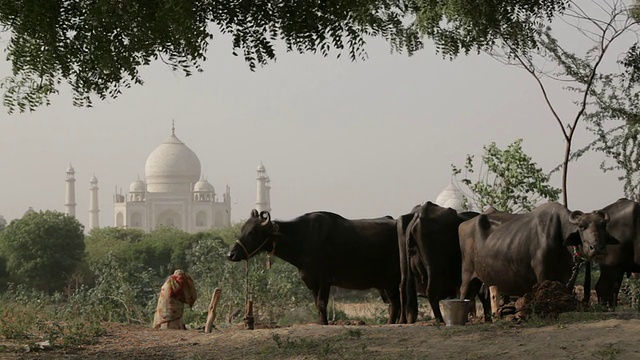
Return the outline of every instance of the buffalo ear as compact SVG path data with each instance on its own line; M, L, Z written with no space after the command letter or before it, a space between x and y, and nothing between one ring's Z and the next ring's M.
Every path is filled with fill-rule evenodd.
M609 214L605 212L601 211L596 211L596 213L603 217L603 219L604 223L608 223L610 220Z
M259 214L257 210L256 209L252 209L251 212L250 216L253 218L255 218L259 217Z
M572 211L570 214L570 222L573 224L578 224L578 223L580 219L584 214L582 211L576 210L577 211Z
M573 232L563 241L563 246L580 246L582 245L582 241L580 236L578 232Z
M262 220L261 225L265 226L265 225L269 224L271 219L270 214L268 211L261 211L259 215Z
M491 226L491 224L489 218L484 213L479 215L477 220L480 228L481 229L485 231L488 230Z

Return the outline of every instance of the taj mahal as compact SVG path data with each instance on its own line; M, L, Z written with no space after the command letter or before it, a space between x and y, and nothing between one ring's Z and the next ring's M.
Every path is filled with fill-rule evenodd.
M197 155L175 135L175 126L172 126L171 135L151 152L146 161L144 180L138 178L131 183L128 191L125 195L121 189L114 194L113 201L114 226L149 231L163 226L176 228L191 233L199 232L231 225L231 191L228 184L220 197L213 186L201 172L201 164ZM255 208L259 211L271 211L270 190L270 179L262 162L256 169L256 197ZM457 211L463 211L463 194L455 185L449 184L437 197L435 203L440 206L452 208ZM89 218L88 230L99 228L98 181L95 174L90 181ZM71 216L76 216L75 187L75 171L71 164L67 170L65 213Z
M113 199L114 227L140 229L148 231L164 226L173 227L190 233L194 233L214 228L225 227L231 225L231 192L228 184L220 197L214 187L201 172L201 164L197 155L175 135L175 126L172 126L171 135L150 153L146 160L144 180L138 178L130 184L128 193L123 194L122 189L114 194ZM257 170L256 209L270 211L270 179L261 163ZM99 227L98 181L94 174L90 182L89 215L88 230ZM75 171L71 165L67 168L65 213L75 217Z

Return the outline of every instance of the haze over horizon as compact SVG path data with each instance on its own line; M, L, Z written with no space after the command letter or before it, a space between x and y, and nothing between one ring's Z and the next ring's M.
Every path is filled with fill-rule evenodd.
M4 107L0 113L2 144L0 195L0 213L8 221L21 217L30 206L37 210L64 210L66 169L71 163L76 171L77 219L88 226L89 181L94 174L99 179L100 227L113 226L113 195L117 187L127 191L132 180L143 179L146 157L171 134L171 122L175 119L176 135L199 156L203 174L221 196L227 183L231 188L233 223L247 218L255 202L256 168L262 161L271 179L271 202L274 219L289 219L313 210L333 211L349 218L400 216L417 204L434 199L451 181L451 163L462 166L467 154L482 155L482 146L495 141L501 148L522 137L524 149L546 172L561 163L565 144L560 129L547 108L535 82L524 70L503 65L486 55L472 55L451 61L440 58L430 44L413 56L390 53L388 44L376 38L368 41L369 60L356 62L318 55L278 52L278 60L252 73L241 57L231 56L231 39L217 35L210 45L204 72L187 78L159 62L141 70L145 84L128 89L116 100L96 101L93 108L74 108L68 87L52 99L52 105L30 113L8 115ZM604 156L591 154L569 165L569 208L588 211L600 208L623 196L623 185L615 173L603 173L598 167ZM575 116L571 95L551 86L551 98L563 116ZM582 125L575 136L574 150L589 142L592 136ZM10 75L10 63L1 61L0 74ZM551 184L560 188L560 173L554 174Z

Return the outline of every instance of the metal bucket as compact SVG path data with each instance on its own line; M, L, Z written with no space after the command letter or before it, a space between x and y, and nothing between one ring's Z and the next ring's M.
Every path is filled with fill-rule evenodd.
M470 303L470 299L451 299L447 300L441 300L440 302L443 318L446 326L463 325L465 324L467 320Z

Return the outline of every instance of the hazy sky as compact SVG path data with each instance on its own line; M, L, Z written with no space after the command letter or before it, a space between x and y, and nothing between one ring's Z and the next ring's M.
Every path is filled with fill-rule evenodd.
M280 53L277 61L252 73L242 59L232 56L230 38L217 36L211 45L204 73L186 78L160 63L142 70L146 84L129 89L118 99L95 103L94 108L73 108L68 88L52 99L52 105L27 114L8 115L4 109L0 114L0 172L0 212L8 221L21 217L28 207L64 211L66 169L71 162L76 171L77 219L88 225L89 181L94 173L99 180L100 226L113 226L113 195L117 186L127 192L130 183L139 176L143 180L146 157L170 135L172 118L176 124L176 135L199 156L203 172L221 196L227 183L232 189L232 222L246 219L256 200L256 168L262 161L272 181L271 198L274 218L289 219L313 210L331 210L351 219L403 214L419 203L434 199L451 181L450 163L462 165L466 154L481 155L483 145L495 141L501 148L521 137L525 151L546 171L563 161L564 140L557 123L553 120L533 79L521 69L505 66L485 55L464 57L451 61L441 59L430 45L415 55L391 54L385 41L370 40L367 47L370 59L354 63L345 58ZM595 154L570 165L569 198L570 209L591 210L607 205L623 195L622 184L613 173L603 174L598 166L603 157ZM551 89L551 97L563 116L575 116L570 96L557 88ZM576 144L584 144L592 137L582 126L576 134ZM10 74L9 63L1 61L0 76ZM561 186L558 173L552 179L553 185Z

